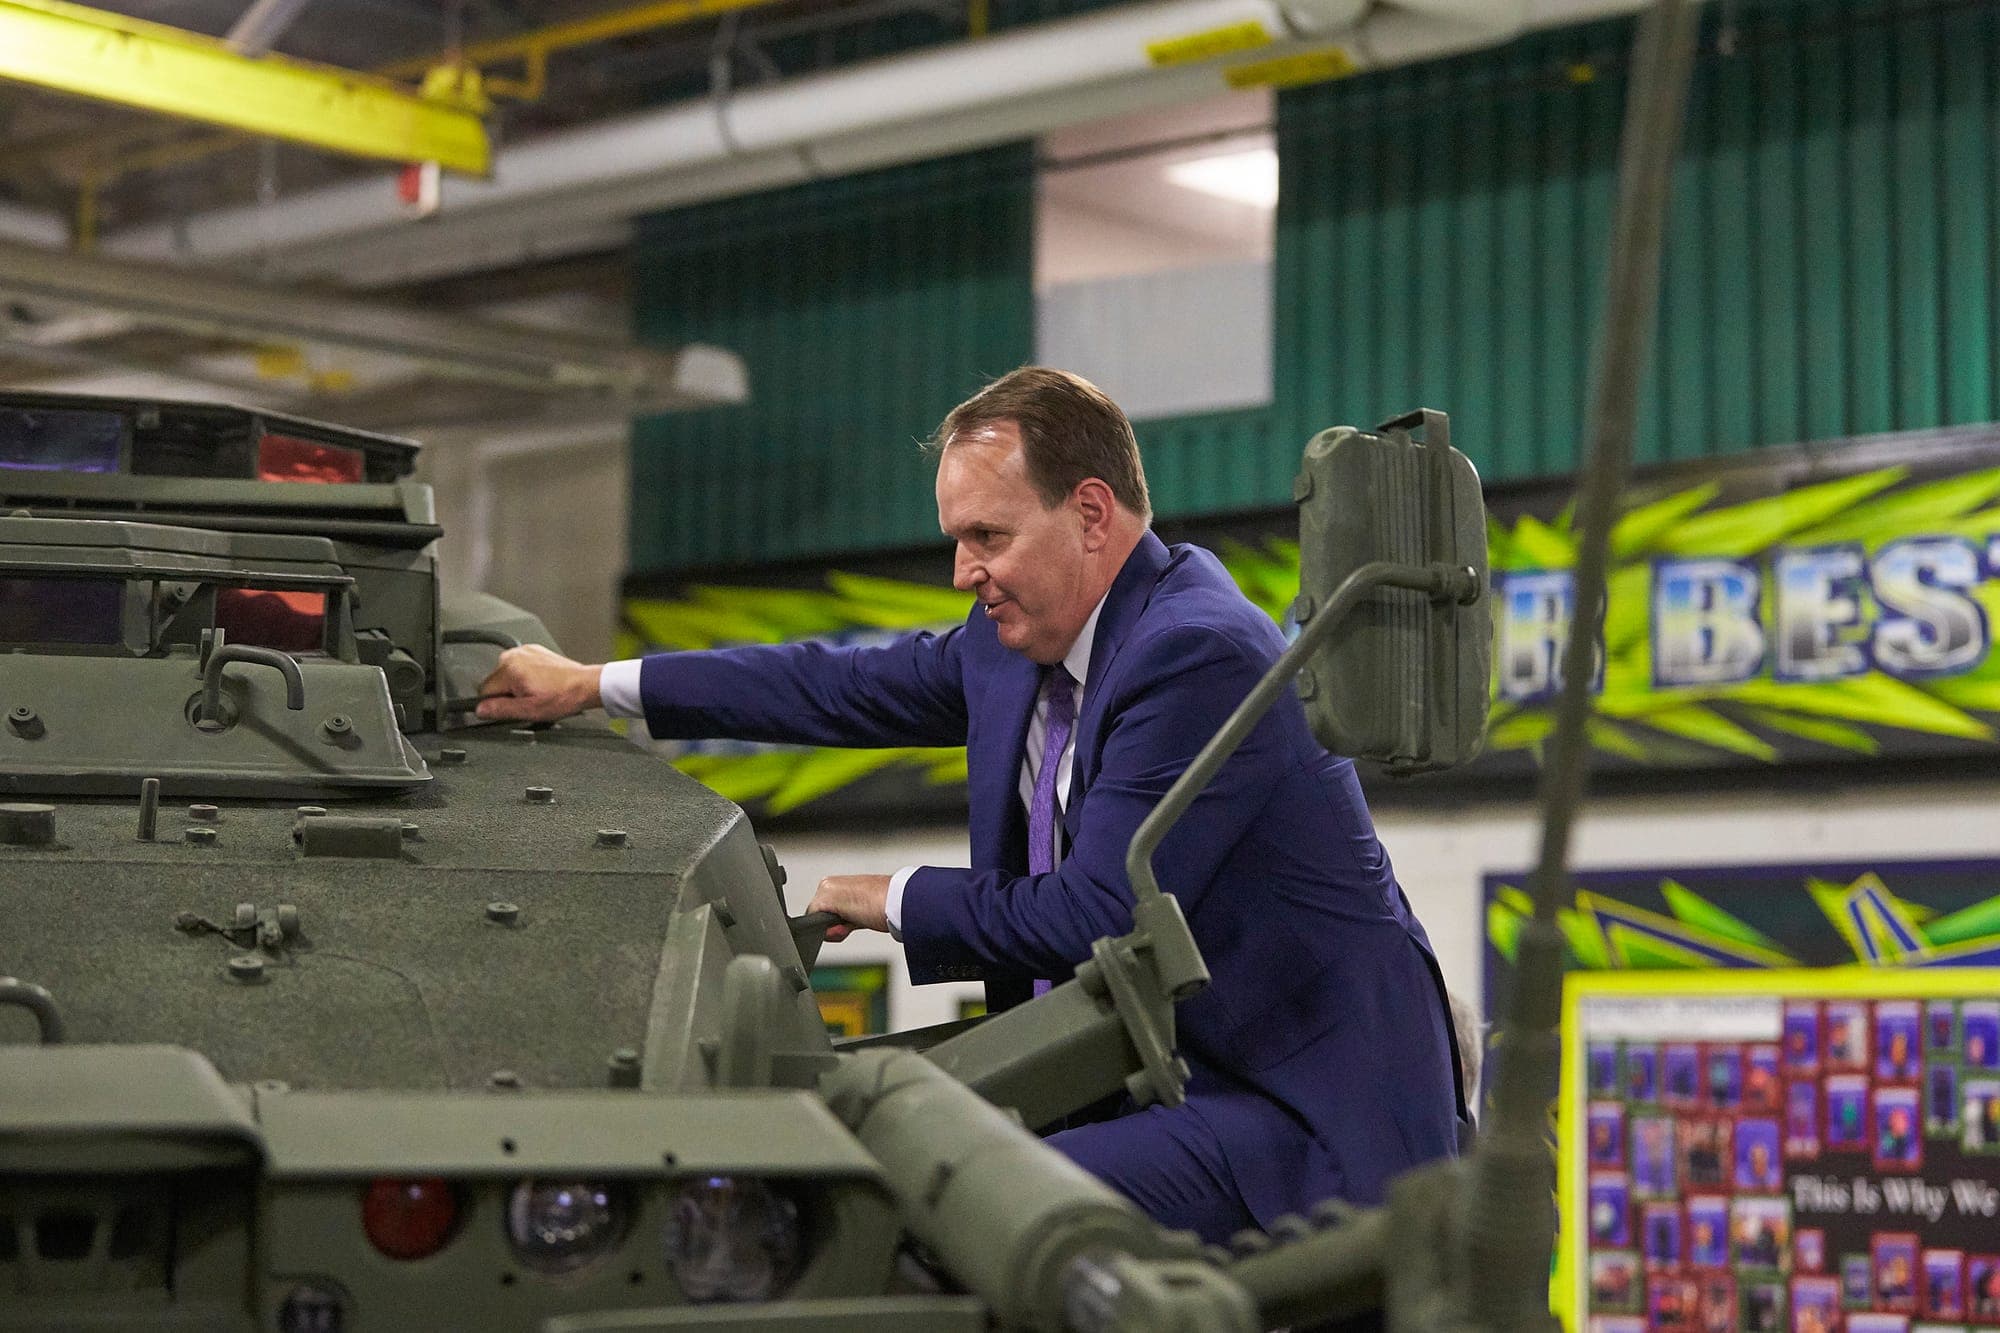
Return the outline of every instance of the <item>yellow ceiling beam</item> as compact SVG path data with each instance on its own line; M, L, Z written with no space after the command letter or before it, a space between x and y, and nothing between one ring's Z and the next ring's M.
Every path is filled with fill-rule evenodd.
M490 169L491 150L483 123L473 110L418 96L378 77L275 56L244 57L217 39L57 0L0 0L0 78L76 95L359 156L404 162L434 161L451 170L484 176Z

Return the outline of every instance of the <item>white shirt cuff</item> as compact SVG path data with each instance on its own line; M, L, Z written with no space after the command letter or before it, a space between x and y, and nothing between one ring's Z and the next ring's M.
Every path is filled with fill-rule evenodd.
M645 717L641 696L641 675L642 661L637 658L606 663L600 670L599 690L602 709L612 718L639 719Z
M892 937L900 942L902 938L901 926L903 897L908 882L919 866L905 866L891 876L886 895L884 911Z

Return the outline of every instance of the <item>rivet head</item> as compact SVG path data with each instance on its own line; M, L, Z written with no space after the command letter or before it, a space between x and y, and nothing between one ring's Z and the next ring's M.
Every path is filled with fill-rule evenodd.
M607 1068L607 1080L610 1086L634 1088L639 1086L642 1078L642 1068L639 1053L633 1048L620 1048L611 1054Z
M488 1083L489 1088L500 1090L513 1090L518 1089L522 1086L520 1076L512 1070L501 1069L493 1071L489 1074Z
M508 734L510 739L516 742L531 744L537 741L537 732L531 728L515 728L509 730Z
M208 846L213 845L217 842L218 834L216 828L203 826L189 826L184 831L184 839L187 843L199 846Z
M336 714L328 717L322 723L322 729L327 736L336 738L348 736L353 730L351 721L345 714Z
M486 904L485 913L488 920L503 925L512 925L517 921L520 914L520 908L512 902L496 901Z
M327 807L315 805L303 805L296 808L295 813L301 818L325 816L329 813Z
M596 845L608 848L622 848L628 845L628 835L626 831L621 829L599 829L596 834Z
M23 705L12 708L8 715L9 726L18 735L27 739L36 739L44 734L45 728L36 711L31 707Z
M406 840L417 839L422 831L417 823L405 821L401 828L402 835Z
M191 819L203 821L216 821L219 817L219 807L211 804L193 804L188 807L188 815Z
M546 804L554 803L555 793L553 787L543 786L530 786L526 789L525 798L529 803Z
M440 751L438 762L443 765L453 765L466 763L469 754L464 748L447 747Z
M54 805L25 803L0 803L0 843L30 846L43 846L54 842L56 826L56 813Z
M265 971L265 963L263 959L255 955L246 954L233 957L228 961L227 968L232 979L246 983L259 981L263 979Z

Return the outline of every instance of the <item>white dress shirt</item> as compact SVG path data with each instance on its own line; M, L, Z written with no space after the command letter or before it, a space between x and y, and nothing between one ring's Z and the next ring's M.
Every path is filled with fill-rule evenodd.
M601 668L599 685L602 708L613 719L643 720L644 714L640 688L642 659L629 659L607 663Z
M645 715L640 695L641 661L635 658L606 664L600 671L601 705L613 718L640 719ZM1017 789L1025 810L1030 807L1046 744L1048 701L1038 690L1028 727ZM1095 633L1104 600L1100 598L1062 662L1072 679L1078 721L1093 649ZM920 866L905 866L891 876L884 910L893 936L900 939L902 898L909 879ZM1069 737L1058 759L1055 793L1059 811L1066 811L1068 788L1072 777L1077 726L1073 723ZM1055 865L1060 866L1065 846L1060 821L1054 839Z

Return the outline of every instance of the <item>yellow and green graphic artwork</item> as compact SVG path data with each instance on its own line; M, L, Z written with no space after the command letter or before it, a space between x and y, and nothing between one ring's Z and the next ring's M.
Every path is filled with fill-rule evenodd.
M2000 559L2000 467L1913 483L1901 466L1874 469L1736 503L1718 504L1719 480L1677 490L1627 510L1616 526L1591 736L1599 752L1643 766L1702 766L1725 760L1770 763L1789 758L1881 755L1991 746L2000 704L2000 662L1990 639L2000 592L1993 576ZM1571 576L1578 539L1567 510L1550 522L1530 515L1489 523L1496 629L1494 697L1487 749L1536 753L1551 731L1561 652L1572 614Z
M1721 503L1721 478L1669 491L1627 508L1611 534L1612 559L1590 734L1599 753L1643 767L1689 767L1986 747L2000 739L2000 655L1993 652L1992 631L2000 610L2000 467L1912 483L1907 466L1875 469L1732 503ZM1495 668L1486 749L1535 758L1553 728L1562 654L1573 612L1572 574L1580 536L1567 507L1548 520L1529 513L1489 519L1489 556L1494 590ZM1246 596L1279 619L1297 593L1297 544L1272 540L1260 548L1226 543L1220 554Z
M815 997L829 1036L845 1039L889 1032L889 966L884 963L821 965L812 969L810 979Z
M1848 965L1900 968L2000 966L2000 897L1988 894L2000 869L1989 862L1962 862L1864 869L1811 867L1633 872L1582 876L1574 904L1557 917L1573 970L1764 969ZM1487 881L1486 915L1489 967L1512 966L1520 934L1532 911L1531 899L1511 877L1494 876ZM1890 878L1916 886L1902 895L1890 888Z
M1772 471L1746 463L1689 484L1639 490L1611 533L1612 569L1594 687L1593 745L1614 768L1674 769L1995 752L2000 736L2000 655L1993 652L1993 627L2000 616L2000 466L1913 477L1910 465L1868 468L1770 493ZM688 586L673 596L627 598L622 653L815 640L858 643L915 630L943 631L963 621L971 599L935 582L835 571L814 588L722 583ZM1573 612L1572 573L1580 534L1554 494L1536 513L1502 498L1488 524L1495 632L1492 702L1482 771L1517 773L1540 760L1561 682L1559 665ZM685 771L764 814L783 814L884 774L939 790L964 782L963 750L918 748L867 750L695 745L675 760ZM1299 588L1298 543L1273 535L1209 542L1246 597L1281 623ZM1288 531L1289 513L1270 516L1272 530Z

